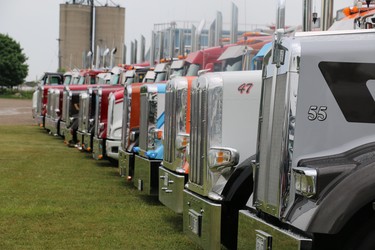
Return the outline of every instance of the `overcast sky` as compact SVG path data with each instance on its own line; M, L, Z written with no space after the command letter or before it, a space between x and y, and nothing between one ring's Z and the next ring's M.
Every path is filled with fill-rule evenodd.
M234 2L239 7L239 30L248 29L254 25L270 25L275 23L277 0L187 0L183 1L179 0L95 0L95 4L115 3L126 8L125 21L125 43L130 49L130 42L139 39L142 34L146 37L146 48L151 43L149 38L155 23L168 23L172 21L188 21L199 22L204 19L207 28L216 16L217 11L222 12L224 25L230 24L231 3ZM59 5L66 2L61 0L0 0L0 33L7 34L21 44L28 59L29 69L27 80L35 80L40 78L45 71L56 71L58 62L58 43L56 39L59 37ZM286 25L300 25L302 21L302 0L286 0ZM335 0L334 10L351 5L354 0ZM321 0L312 0L317 11L320 11Z

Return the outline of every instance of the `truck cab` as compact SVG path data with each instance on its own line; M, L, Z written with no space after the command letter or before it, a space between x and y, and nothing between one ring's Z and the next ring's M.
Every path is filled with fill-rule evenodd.
M135 149L139 146L139 131L140 117L140 88L141 84L132 85L125 87L124 95L126 96L126 101L124 102L123 113L123 131L119 151L119 173L129 181L133 181L135 159L135 155L139 152ZM156 80L161 80L162 82L166 82L167 78L170 74L170 67L169 63L161 63L155 66L154 70L149 70L144 77L143 84L156 82Z
M114 160L119 160L119 150L121 142L122 124L123 117L124 95L124 89L112 93L109 98L108 113L107 130L106 151L106 155L109 159ZM138 66L133 66L126 71L122 73L122 81L124 85L130 85L134 83L141 82L146 79L146 74L149 70L149 68L142 67Z
M371 3L367 6L366 2L357 1L357 6L348 7L338 10L337 9L335 21L329 29L330 31L337 30L342 30L365 29L371 29L375 28L375 4Z
M74 146L78 142L76 132L78 128L79 102L79 95L88 90L86 89L95 85L96 78L98 74L102 73L104 71L98 70L87 69L89 70L80 70L80 79L78 85L73 85L65 86L63 94L62 109L59 128L60 134L64 139L64 143L70 146Z
M259 113L261 89L261 71L238 71L234 72L218 72L203 74L193 83L191 91L191 111L190 136L188 161L190 166L187 183L183 192L183 230L191 239L205 249L220 249L221 244L230 249L236 249L237 216L239 208L245 204L250 194L246 188L247 182L250 178L249 171L250 167L249 158L255 154L258 123L257 117Z
M166 94L166 107L165 116L166 121L165 125L164 154L162 165L159 169L159 201L177 213L183 213L183 193L184 187L188 180L189 166L188 160L189 156L190 121L191 89L192 83L194 78L190 77L179 77L168 82ZM217 59L222 55L216 52L224 52L235 45L228 45L224 47L216 47L210 48L200 51L203 56L203 68L215 66L210 70L221 70L223 62ZM256 60L259 67L261 66L264 53L263 51L252 58ZM246 50L241 50L237 57L241 60L245 57L249 55ZM263 50L267 51L268 47Z
M105 88L99 87L97 90L94 106L95 104L95 115L94 119L95 121L95 125L93 130L92 139L93 140L92 144L93 148L92 150L93 158L97 160L103 159L106 155L106 143L107 135L108 113L108 106L110 99L110 95L118 91L123 91L124 86L118 85L112 85L112 88ZM115 117L109 116L113 119Z
M118 162L119 172L120 176L124 177L130 181L134 174L134 157L133 147L138 146L139 128L140 100L140 88L144 83L135 83L130 85L125 86L124 93L125 100L123 102L122 130L121 137L121 141L119 151L119 158Z
M35 121L39 126L44 127L45 125L45 118L47 102L48 89L54 86L61 85L63 84L63 74L59 73L56 73L46 72L41 79L40 82L37 87L33 94L32 101L32 115L35 120Z
M59 136L59 122L61 114L62 109L62 105L63 93L64 85L59 85L48 89L47 101L45 119L45 127L49 132L51 134L55 136Z
M256 37L248 38L239 42L235 45L233 45L227 48L218 59L218 60L223 62L222 67L222 71L229 71L252 70L252 60L255 56L262 48L266 44L272 41L272 36L260 36Z
M262 106L259 117L259 130L256 157L252 163L254 172L250 184L253 195L247 204L247 209L240 211L239 222L238 247L243 249L262 247L266 248L303 249L371 249L375 247L372 234L374 218L373 206L374 202L373 188L374 180L374 111L375 107L373 87L374 71L374 58L370 52L375 50L375 31L371 30L315 32L289 34L283 30L278 30L272 48L272 53L268 54L263 72Z
M164 157L159 170L159 198L160 202L177 213L182 213L183 207L183 194L184 186L188 179L189 168L188 157L188 153L190 133L190 124L191 88L192 84L199 72L206 71L216 71L221 69L222 62L218 60L219 56L230 46L220 46L197 51L189 54L185 60L188 67L184 78L183 76L172 78L167 84L166 90L165 115L165 136L163 141L164 147Z
M168 82L166 87L164 140L163 139L164 151L163 160L159 169L159 198L160 202L178 213L182 213L183 201L182 202L184 185L187 181L187 176L189 172L189 165L187 159L187 152L189 144L190 128L190 96L192 83L197 78L194 76L189 76L185 77L175 77Z
M163 154L163 142L162 144L164 129L165 90L167 83L156 83L152 84L145 84L140 87L140 113L139 138L139 146L132 149L136 153L135 157L134 176L134 185L141 191L149 195L158 193L158 168L162 160Z

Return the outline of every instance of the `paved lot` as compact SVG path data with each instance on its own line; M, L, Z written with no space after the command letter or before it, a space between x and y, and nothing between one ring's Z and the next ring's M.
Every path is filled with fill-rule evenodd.
M32 101L30 100L24 100L12 99L0 98L0 125L34 125L35 123L32 117Z

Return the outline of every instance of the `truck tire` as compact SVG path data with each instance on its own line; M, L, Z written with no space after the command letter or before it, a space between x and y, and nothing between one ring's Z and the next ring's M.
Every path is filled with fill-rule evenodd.
M366 250L375 249L375 214L374 216L368 220L359 228L352 228L352 234L351 238L349 235L348 245L346 243L343 249L350 250Z

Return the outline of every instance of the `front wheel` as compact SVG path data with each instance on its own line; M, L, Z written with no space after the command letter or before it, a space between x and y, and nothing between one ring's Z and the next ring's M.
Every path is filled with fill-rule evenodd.
M352 236L348 235L348 239L347 244L345 244L343 249L350 250L368 250L375 249L375 215L374 215L361 226L358 228L352 228Z
M358 211L349 221L339 234L335 235L319 234L314 235L314 243L313 249L321 250L325 249L356 250L371 250L375 249L375 212L372 206L372 202Z

